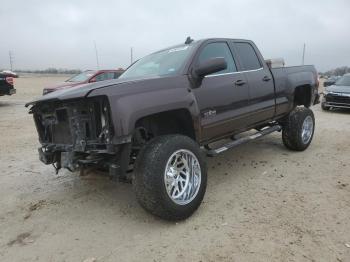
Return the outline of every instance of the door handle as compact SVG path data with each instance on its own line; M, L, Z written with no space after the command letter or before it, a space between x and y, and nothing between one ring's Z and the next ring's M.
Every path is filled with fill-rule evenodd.
M272 79L268 76L264 76L262 80L266 82L271 80Z
M241 86L247 83L243 80L238 80L233 83L237 86Z

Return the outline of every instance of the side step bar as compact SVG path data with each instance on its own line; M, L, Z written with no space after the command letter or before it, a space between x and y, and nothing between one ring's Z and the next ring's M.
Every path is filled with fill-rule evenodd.
M281 131L282 127L279 125L274 125L272 126L264 129L254 134L244 137L238 139L228 143L221 147L216 149L211 149L207 150L207 156L213 157L227 150L240 145L264 136L277 131Z

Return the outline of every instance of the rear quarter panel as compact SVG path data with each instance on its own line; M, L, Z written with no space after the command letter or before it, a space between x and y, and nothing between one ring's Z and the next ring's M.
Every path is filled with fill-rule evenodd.
M313 101L314 97L315 89L317 89L316 77L317 73L315 67L311 65L305 66L297 66L289 67L275 68L271 69L274 79L275 83L276 95L276 117L290 112L294 107L294 99L295 91L296 87L301 86L310 86L310 92L312 92L311 100Z

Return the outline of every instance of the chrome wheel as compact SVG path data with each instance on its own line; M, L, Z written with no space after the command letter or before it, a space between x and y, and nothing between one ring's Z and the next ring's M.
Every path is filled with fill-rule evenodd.
M185 149L181 149L172 154L168 160L166 166L164 175L164 179L166 190L168 195L172 201L179 205L185 205L191 202L196 196L199 190L201 183L201 170L199 162L196 156L191 152Z
M302 142L305 144L306 144L310 141L313 134L314 125L313 120L311 116L307 116L304 120L302 127L302 135L301 133L302 138Z

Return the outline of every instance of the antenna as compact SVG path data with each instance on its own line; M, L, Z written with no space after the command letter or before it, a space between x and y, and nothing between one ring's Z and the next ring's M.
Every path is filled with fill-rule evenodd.
M99 63L98 54L96 42L94 39L94 44L96 59L97 69L99 69Z
M304 65L305 55L306 44L304 42L303 48L302 61L302 65Z
M10 70L13 71L13 55L12 51L9 51L9 58L10 66Z

